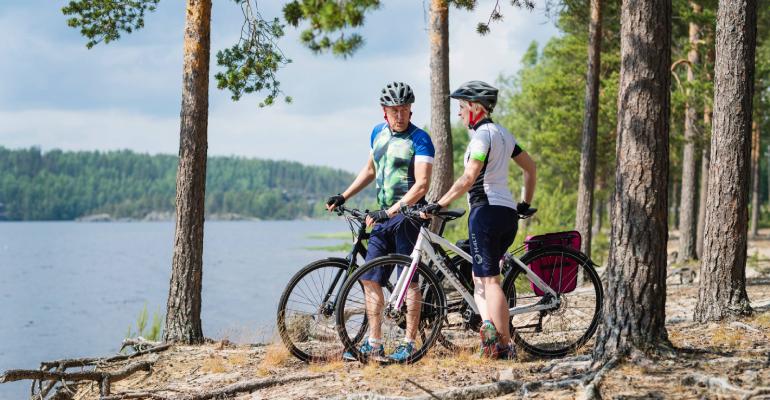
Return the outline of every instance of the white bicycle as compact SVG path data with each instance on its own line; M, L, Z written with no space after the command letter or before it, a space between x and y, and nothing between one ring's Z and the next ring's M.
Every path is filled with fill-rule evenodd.
M357 335L367 324L365 295L362 286L357 283L362 275L375 268L392 268L384 288L385 302L381 316L384 347L386 353L394 350L404 337L407 317L417 320L411 313L419 313L415 350L405 362L415 362L424 356L437 339L446 345L461 347L478 342L481 319L473 295L473 286L470 274L471 257L468 251L429 231L417 208L403 208L402 212L409 220L422 226L411 256L393 254L374 259L361 266L351 275L340 290L336 312L338 334L345 348L363 362L367 356L358 351L362 335ZM595 333L600 316L603 294L601 282L591 260L572 246L577 231L528 238L523 247L506 254L502 262L503 290L508 300L511 315L510 328L513 341L530 354L543 357L561 357L584 345ZM463 216L465 210L440 211L437 215L444 223ZM420 290L407 301L409 286ZM514 255L525 248L526 252L519 258ZM447 298L445 288L453 293ZM530 214L518 218L529 218Z

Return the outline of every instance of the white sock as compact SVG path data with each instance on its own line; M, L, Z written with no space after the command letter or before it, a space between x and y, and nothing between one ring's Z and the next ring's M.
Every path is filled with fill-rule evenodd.
M368 339L368 343L372 346L374 347L379 345L382 344L382 339L377 339L369 337Z

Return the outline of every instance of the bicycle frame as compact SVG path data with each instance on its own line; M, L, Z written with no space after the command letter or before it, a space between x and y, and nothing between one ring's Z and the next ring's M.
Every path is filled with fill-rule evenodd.
M406 297L408 286L407 282L411 282L418 265L422 259L428 259L442 272L447 280L461 295L475 313L480 314L472 293L468 292L458 279L455 274L445 263L443 257L436 253L432 243L449 249L467 261L472 262L471 256L444 238L432 232L422 225L413 251L410 256L412 260L408 269L402 271L396 284L388 300L388 305L396 310L401 309ZM525 272L530 281L534 283L539 289L550 295L551 301L544 304L539 303L527 306L509 308L511 316L555 308L559 302L557 293L528 267L511 254L509 258Z

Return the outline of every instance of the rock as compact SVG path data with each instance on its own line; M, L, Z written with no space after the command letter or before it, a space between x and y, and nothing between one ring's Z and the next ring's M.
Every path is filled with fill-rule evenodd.
M498 371L497 378L498 381L507 380L513 380L514 378L513 369L511 368L506 368L508 369L503 369Z

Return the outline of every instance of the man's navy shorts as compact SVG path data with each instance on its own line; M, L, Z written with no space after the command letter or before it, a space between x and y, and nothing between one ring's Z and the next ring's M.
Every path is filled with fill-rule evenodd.
M505 206L489 205L481 205L471 209L468 222L469 238L471 251L473 272L476 277L485 277L496 276L500 274L499 263L504 254L514 241L518 225L518 216L516 210Z
M367 262L375 258L393 253L406 255L410 255L414 248L419 232L420 227L417 223L406 218L400 214L397 215L384 222L376 224L370 234L368 245L366 260ZM386 284L393 270L393 266L389 267L382 267L371 270L361 275L360 280L378 281L382 287ZM399 266L398 273L400 274L404 266Z

